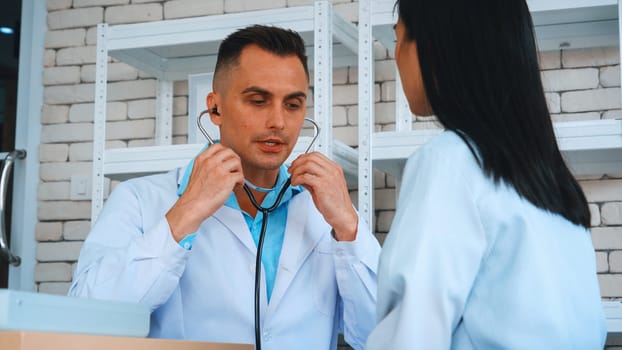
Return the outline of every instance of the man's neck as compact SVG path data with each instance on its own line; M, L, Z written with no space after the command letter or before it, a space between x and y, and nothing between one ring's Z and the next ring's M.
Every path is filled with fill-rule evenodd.
M256 172L253 172L249 169L243 169L246 179L253 185L258 187L271 189L275 187L279 180L280 168L273 170L264 170ZM234 193L238 202L240 209L252 216L254 218L258 210L252 203L245 190L240 184L234 187ZM261 205L268 192L258 191L252 188L253 186L249 186L257 204Z
M244 189L241 185L237 185L234 189L234 193L236 197L239 206L241 210L247 213L252 217L255 218L258 210L252 203L248 195ZM267 194L267 192L263 192L257 191L251 188L251 191L256 201L260 206Z

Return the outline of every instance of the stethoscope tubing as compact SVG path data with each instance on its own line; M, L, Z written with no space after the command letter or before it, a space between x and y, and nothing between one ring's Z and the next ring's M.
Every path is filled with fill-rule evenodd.
M274 203L269 207L264 207L257 202L253 194L249 184L259 191L266 192L274 189L264 189L256 186L246 180L243 187L253 206L263 214L262 224L258 241L255 268L254 301L255 340L256 350L261 350L260 311L260 297L261 267L261 263L263 244L267 228L268 218L268 214L276 209L280 204L285 192L289 187L291 183L291 177L286 180L278 194ZM203 110L197 118L197 126L212 146L215 142L203 126L201 120L204 115L210 113L210 110ZM319 135L319 125L313 120L309 118L304 118L314 126L314 135L310 143L304 153L307 154L315 142Z

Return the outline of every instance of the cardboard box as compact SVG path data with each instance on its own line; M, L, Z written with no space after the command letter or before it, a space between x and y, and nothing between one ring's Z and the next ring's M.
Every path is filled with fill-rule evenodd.
M49 333L17 331L0 331L0 349L5 350L254 350L254 345L215 343L145 338L88 335L78 334Z

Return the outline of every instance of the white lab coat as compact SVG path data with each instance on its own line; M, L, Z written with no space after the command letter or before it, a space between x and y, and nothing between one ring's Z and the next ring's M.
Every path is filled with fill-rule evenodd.
M173 240L165 215L178 198L176 192L183 172L179 169L168 173L130 180L117 186L84 244L69 295L106 299L141 302L152 307L150 336L154 337L242 343L254 343L254 275L256 247L240 211L223 206L200 226L192 250L187 251ZM376 272L380 249L378 242L360 218L357 239L353 242L336 242L330 234L330 227L314 206L309 192L305 191L290 199L284 242L271 300L267 304L265 282L262 274L261 295L262 301L261 312L262 348L267 349L336 349L338 328L343 328L346 341L356 349L362 349L375 321Z
M595 254L588 230L570 222L563 217L538 208L518 195L514 188L494 181L484 174L464 141L455 133L446 131L419 149L407 162L395 218L383 248L379 270L378 313L379 323L368 338L367 350L456 349L603 349L606 333L606 325L601 303L595 263Z

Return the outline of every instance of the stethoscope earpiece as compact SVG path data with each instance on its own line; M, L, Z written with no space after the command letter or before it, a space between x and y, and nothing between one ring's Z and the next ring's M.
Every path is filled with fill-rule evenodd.
M210 144L214 144L215 142L204 127L201 122L202 118L205 114L211 114L220 115L216 106L210 109L207 109L201 112L197 119L197 123L198 127L207 140ZM319 135L320 130L319 126L316 121L310 118L305 118L305 122L306 121L312 124L314 129L314 135L310 143L306 149L304 153L308 153L311 148L316 141Z

